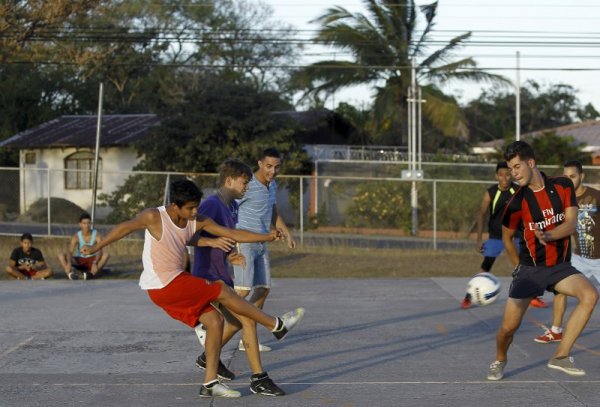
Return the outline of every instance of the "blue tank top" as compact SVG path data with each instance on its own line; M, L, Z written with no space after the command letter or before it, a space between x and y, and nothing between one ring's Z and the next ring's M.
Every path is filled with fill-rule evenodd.
M97 254L85 255L84 256L81 252L82 248L87 245L90 246L95 244L96 234L97 233L95 229L93 229L91 234L91 238L89 242L85 242L81 231L77 232L78 242L78 247L77 245L75 257L80 257L84 258L93 257Z

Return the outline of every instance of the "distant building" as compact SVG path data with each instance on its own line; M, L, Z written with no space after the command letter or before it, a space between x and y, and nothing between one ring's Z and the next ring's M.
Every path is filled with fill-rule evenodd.
M581 150L590 154L594 165L600 165L600 120L587 120L587 121L526 133L521 136L524 139L541 136L546 133L554 133L558 136L566 137L571 135L577 144L584 145ZM490 155L503 148L504 140L499 139L477 144L472 148L473 154L486 155Z
M97 120L96 116L77 115L79 116L63 116L17 134L1 142L0 147L19 148L20 187L20 211L24 213L35 200L48 197L49 189L51 197L59 197L70 201L85 209L89 209L93 185ZM112 192L123 183L123 171L131 171L139 159L132 144L149 135L152 128L160 123L158 117L153 114L129 114L125 115L102 115L102 132L100 140L99 162L98 193Z

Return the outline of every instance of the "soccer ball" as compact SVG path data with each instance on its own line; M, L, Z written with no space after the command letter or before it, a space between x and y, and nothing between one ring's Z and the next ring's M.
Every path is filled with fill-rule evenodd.
M467 293L470 295L471 303L476 305L483 306L493 303L499 296L501 286L499 281L492 273L479 273L470 280L467 285Z

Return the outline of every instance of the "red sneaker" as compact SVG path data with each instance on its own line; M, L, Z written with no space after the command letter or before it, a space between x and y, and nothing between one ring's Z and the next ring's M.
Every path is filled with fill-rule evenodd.
M531 306L537 308L548 308L548 306L541 298L537 297L536 297L532 299L530 303Z
M470 298L466 297L461 301L461 308L463 309L467 309L471 307L471 302Z
M543 334L535 338L534 341L538 343L543 343L560 342L562 339L562 332L560 333L555 333L548 329L547 328Z

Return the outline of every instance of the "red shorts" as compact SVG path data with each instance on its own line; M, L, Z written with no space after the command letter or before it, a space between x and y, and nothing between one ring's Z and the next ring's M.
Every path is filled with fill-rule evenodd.
M72 259L73 267L81 271L89 271L92 269L92 265L95 260L96 262L96 256L92 256L90 257L73 257Z
M29 277L32 277L37 274L38 270L32 269L30 270L19 270L21 273Z
M221 292L221 284L214 282L210 282L201 278L195 277L188 273L182 272L164 288L147 290L151 300L173 318L180 321L192 328L199 324L199 317L203 314L215 310L215 309L210 303L218 298Z

